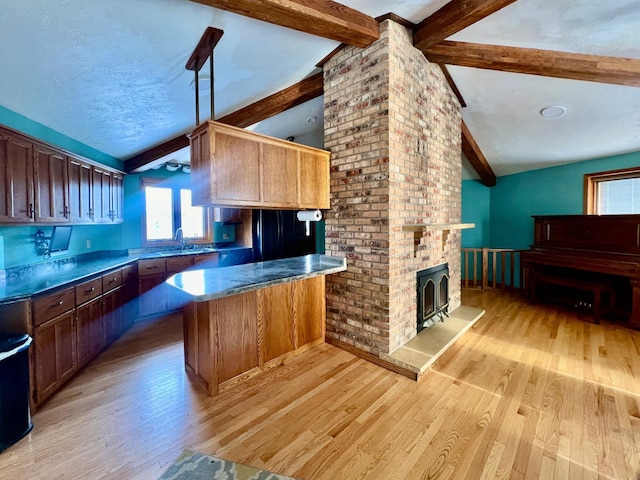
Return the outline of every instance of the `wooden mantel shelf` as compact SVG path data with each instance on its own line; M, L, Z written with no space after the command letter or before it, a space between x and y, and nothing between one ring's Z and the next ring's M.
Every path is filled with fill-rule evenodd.
M429 223L427 224L422 224L406 225L402 227L403 231L425 231L448 230L455 230L475 228L475 223Z
M475 228L475 223L429 223L425 224L404 225L401 230L408 231L414 232L414 257L416 257L423 233L427 231L443 231L442 240L442 249L444 250L449 234L451 230L458 230Z

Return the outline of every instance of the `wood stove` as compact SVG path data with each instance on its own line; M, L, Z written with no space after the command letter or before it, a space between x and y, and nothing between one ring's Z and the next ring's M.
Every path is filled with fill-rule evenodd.
M443 321L448 317L449 297L449 272L448 265L446 263L417 272L417 332L429 327L439 321Z

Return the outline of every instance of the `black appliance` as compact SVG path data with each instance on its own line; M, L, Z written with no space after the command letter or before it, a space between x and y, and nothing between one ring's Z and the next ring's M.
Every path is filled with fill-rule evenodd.
M254 262L300 256L316 252L316 222L304 222L297 219L297 211L291 210L254 210L252 215L253 225L253 238Z

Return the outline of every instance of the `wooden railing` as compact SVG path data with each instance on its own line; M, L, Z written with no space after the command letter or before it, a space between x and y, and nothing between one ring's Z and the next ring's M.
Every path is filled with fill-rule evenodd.
M462 248L462 288L499 289L517 290L522 285L519 261L519 251L510 249L470 248Z

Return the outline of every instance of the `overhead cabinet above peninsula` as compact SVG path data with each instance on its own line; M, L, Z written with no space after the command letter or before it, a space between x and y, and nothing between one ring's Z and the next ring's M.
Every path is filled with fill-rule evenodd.
M257 208L302 209L329 209L329 152L252 132L213 121L207 121L198 126L191 134L191 178L194 204Z
M121 223L123 219L123 176L122 172L85 161L63 150L36 140L5 127L0 126L0 215L0 224L35 224L58 223L88 224L99 223Z

